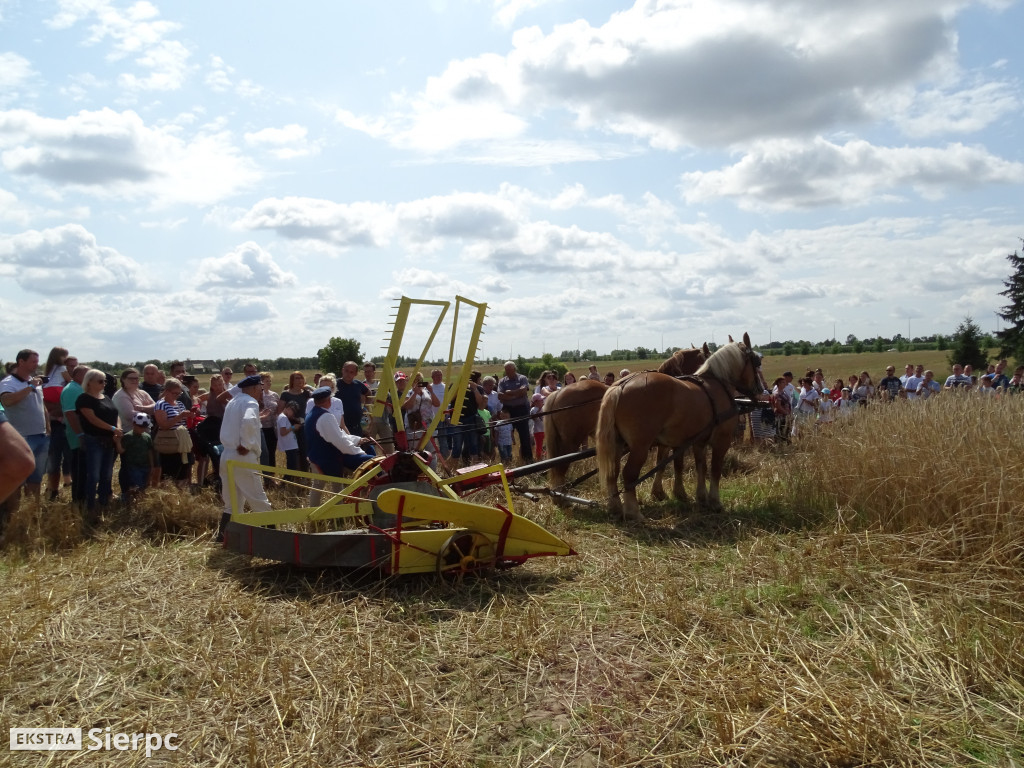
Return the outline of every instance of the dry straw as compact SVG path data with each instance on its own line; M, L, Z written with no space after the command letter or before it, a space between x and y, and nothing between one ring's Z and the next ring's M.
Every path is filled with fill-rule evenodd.
M738 451L725 483L727 512L714 516L669 505L645 507L653 522L643 527L624 527L594 509L565 514L546 503L519 507L579 549L578 558L544 559L519 569L452 586L426 578L379 580L292 570L235 556L211 545L209 532L219 511L216 498L154 494L129 517L112 517L71 547L54 548L44 520L20 545L6 547L0 567L0 709L3 726L74 726L181 733L179 753L81 755L98 765L301 766L701 766L1020 765L1024 759L1024 589L1019 556L1020 403L948 402L877 410L779 453ZM40 765L40 755L9 753L13 765ZM68 764L69 754L54 753L52 764Z

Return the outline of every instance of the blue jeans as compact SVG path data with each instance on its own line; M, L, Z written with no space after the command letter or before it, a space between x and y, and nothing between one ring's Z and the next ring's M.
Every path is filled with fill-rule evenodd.
M82 446L85 456L85 494L86 510L91 511L95 510L97 503L101 506L105 506L109 503L112 493L112 477L114 458L115 453L112 441L108 438L86 434L81 437Z
M464 452L470 457L477 457L480 453L479 436L474 419L467 424L454 425L451 427L452 433L452 456L457 460L462 457Z
M25 441L29 446L34 456L35 462L35 469L31 475L26 479L26 483L37 485L41 484L43 478L46 473L48 461L49 442L50 438L46 433L24 436Z
M148 487L151 470L149 466L127 466L125 469L125 476L128 490L144 490Z
M67 438L64 422L51 420L51 430L49 447L47 473L52 474L59 474L63 468L63 474L70 475L71 451Z
M452 428L447 418L439 422L435 433L435 437L441 454L446 459L451 455L452 449L452 443L451 434Z

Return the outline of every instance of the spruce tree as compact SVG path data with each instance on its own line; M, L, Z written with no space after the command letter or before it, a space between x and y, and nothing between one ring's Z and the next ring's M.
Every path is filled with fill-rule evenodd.
M951 340L949 360L951 365L959 363L965 365L971 365L979 371L979 375L984 373L988 363L988 357L982 349L982 333L980 327L968 315L954 333Z
M1006 290L999 293L1010 302L997 314L1006 322L1006 328L996 333L1001 343L1000 357L1012 358L1019 364L1024 363L1024 257L1015 252L1007 256L1012 268L1012 272L1009 278L1005 280Z

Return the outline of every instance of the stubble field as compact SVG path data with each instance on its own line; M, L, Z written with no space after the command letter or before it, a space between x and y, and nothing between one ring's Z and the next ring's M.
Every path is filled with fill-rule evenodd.
M294 570L225 553L209 540L219 509L216 498L157 492L132 516L111 517L97 532L82 537L61 507L21 520L0 554L0 720L4 727L77 726L127 732L178 732L182 747L147 758L142 753L8 753L13 765L389 766L1018 765L1024 763L1024 433L1024 399L953 398L870 409L780 450L735 450L723 488L726 510L716 516L674 504L647 506L648 525L625 526L598 509L563 513L548 503L518 502L517 509L575 545L578 557L540 559L521 568L448 586L428 577L354 581L332 572ZM593 481L582 495L597 496Z

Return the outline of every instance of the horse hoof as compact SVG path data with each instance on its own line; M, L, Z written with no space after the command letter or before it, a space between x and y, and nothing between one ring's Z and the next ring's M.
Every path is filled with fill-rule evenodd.
M633 512L623 512L623 518L625 522L639 523L640 524L646 523L646 519L640 512L637 511Z
M651 498L658 501L664 501L668 499L665 492L660 486L655 486L651 491Z

